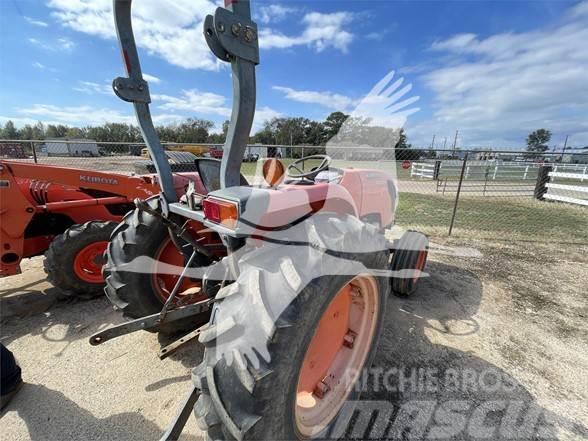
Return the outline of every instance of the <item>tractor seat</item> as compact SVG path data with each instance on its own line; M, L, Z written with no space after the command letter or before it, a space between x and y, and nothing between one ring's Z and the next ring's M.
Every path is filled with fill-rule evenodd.
M197 158L195 161L196 168L203 185L207 192L208 193L221 189L220 180L221 160L210 158ZM240 173L240 186L248 186L250 185L244 176Z

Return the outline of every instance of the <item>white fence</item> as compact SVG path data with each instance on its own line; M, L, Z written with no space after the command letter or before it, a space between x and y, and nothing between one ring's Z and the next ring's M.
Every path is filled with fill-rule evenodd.
M571 173L574 175L580 175L581 182L588 181L588 165L584 164L558 164L536 163L504 162L499 162L477 161L473 160L467 162L464 172L464 179L489 181L500 180L510 180L514 181L525 180L535 181L540 166L549 165L553 166L553 172L562 172ZM440 163L439 173L437 177L440 179L449 178L459 178L463 165L463 161L459 160L445 160ZM435 179L434 172L435 162L412 162L410 177L418 177L428 179Z
M588 185L576 185L577 183L581 183L588 178L585 166L583 173L558 172L554 170L549 173L550 182L545 184L548 190L543 197L545 199L552 200L574 204L588 206ZM566 183L560 183L554 182L558 179L564 179Z
M410 175L412 177L417 177L429 179L433 179L434 175L435 163L413 162L411 166Z

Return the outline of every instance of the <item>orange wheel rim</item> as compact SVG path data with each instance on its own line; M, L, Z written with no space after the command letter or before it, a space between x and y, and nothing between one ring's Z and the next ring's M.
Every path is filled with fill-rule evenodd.
M108 242L106 241L98 241L90 244L82 248L75 256L73 264L73 269L76 276L82 281L94 284L98 284L104 281L101 271L104 263L103 255L106 249Z
M152 273L152 281L155 293L162 302L165 302L169 297L179 277L181 270L185 265L184 255L179 251L170 239L166 239L157 252L155 258L155 266ZM202 300L206 296L198 295L202 284L186 277L182 283L173 303L190 304ZM163 267L176 266L175 274L171 274Z
M357 381L365 364L373 342L380 307L378 283L374 277L366 274L357 276L343 287L333 299L319 321L318 326L306 352L298 379L295 410L295 420L298 431L304 437L311 437L319 434L336 416L348 397Z
M426 251L428 250L420 250L418 256L417 261L415 266L415 270L413 280L416 283L420 277L423 270L425 266L428 252Z

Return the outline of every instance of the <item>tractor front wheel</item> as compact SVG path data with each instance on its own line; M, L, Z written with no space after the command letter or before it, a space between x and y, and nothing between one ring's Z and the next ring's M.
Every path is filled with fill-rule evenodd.
M361 391L357 384L364 370L371 365L382 328L389 288L388 280L383 276L390 255L378 231L352 217L330 219L325 222L307 221L309 245L265 245L243 255L239 262L240 273L236 282L221 289L217 296L209 327L201 333L200 340L205 346L204 360L193 372L193 380L202 393L194 407L199 427L212 439L271 440L292 440L314 438L328 438L346 422ZM346 252L321 253L314 245L344 243Z
M87 299L102 295L104 291L104 280L101 273L103 262L103 254L106 249L111 234L116 227L117 223L92 221L81 225L74 225L60 235L54 238L45 254L44 269L50 282L67 296Z
M428 238L423 234L419 232L409 230L403 234L397 243L390 264L390 268L394 273L391 281L392 291L396 294L402 296L409 296L416 290L420 279L425 268L428 254L429 244Z
M170 238L168 228L156 217L139 209L135 209L126 215L113 233L105 254L106 260L103 272L106 282L106 294L112 304L122 311L125 317L135 319L160 312L179 278L179 274L185 263L184 255L176 247ZM189 304L207 298L200 293L201 281L185 278L176 297L176 304ZM207 320L209 315L203 312L202 316L169 323L159 328L158 332L171 333L192 327ZM198 255L195 264L200 267L210 263L205 255ZM158 208L159 198L155 197L145 201L154 209ZM170 268L175 270L170 272Z

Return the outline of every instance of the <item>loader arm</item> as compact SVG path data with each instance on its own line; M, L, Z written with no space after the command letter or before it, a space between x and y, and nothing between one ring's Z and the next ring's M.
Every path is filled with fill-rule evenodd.
M26 179L34 181L40 181L67 186L97 190L122 196L131 201L136 197L147 198L160 192L159 186L148 177L130 176L115 173L111 173L49 165L44 165L14 161L0 161L1 166L6 167L6 173L10 173L15 178Z

